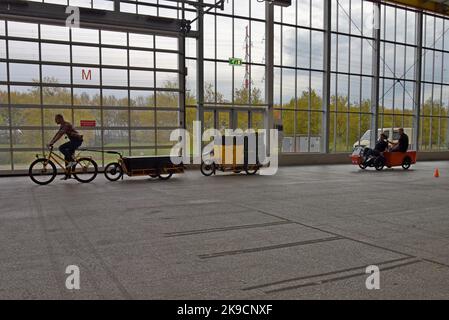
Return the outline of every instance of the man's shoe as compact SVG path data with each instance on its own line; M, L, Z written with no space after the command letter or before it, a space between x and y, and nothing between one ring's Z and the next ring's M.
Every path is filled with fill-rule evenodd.
M71 176L70 175L66 175L59 180L61 180L65 181L71 179Z

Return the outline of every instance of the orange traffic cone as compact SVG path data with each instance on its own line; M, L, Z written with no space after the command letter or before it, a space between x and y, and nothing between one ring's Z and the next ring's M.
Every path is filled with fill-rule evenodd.
M437 178L439 178L440 177L439 170L440 169L436 168L434 173L434 177Z

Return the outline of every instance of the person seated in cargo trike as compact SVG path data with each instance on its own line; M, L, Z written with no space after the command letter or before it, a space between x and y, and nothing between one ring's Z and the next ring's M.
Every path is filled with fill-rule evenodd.
M63 154L66 162L66 167L69 168L75 165L76 163L73 157L76 150L82 145L83 141L83 136L78 133L74 128L71 123L67 122L61 114L57 114L55 117L55 123L61 126L58 131L53 138L47 145L48 148L52 148L55 143L65 135L70 140L59 147L59 151ZM66 175L63 179L66 180L70 178L70 175Z
M403 128L401 128L397 131L399 132L399 137L398 142L395 143L391 142L390 143L392 146L389 151L392 152L400 152L404 153L408 151L409 145L409 138L407 134L405 133Z

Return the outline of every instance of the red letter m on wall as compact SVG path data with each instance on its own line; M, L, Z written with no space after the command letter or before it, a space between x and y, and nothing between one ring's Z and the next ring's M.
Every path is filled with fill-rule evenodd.
M92 74L91 75L91 71L90 68L86 74L86 70L84 69L82 69L82 80L91 80Z

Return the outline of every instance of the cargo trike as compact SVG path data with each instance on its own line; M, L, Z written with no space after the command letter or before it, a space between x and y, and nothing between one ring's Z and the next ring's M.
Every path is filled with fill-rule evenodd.
M209 153L203 154L203 160L201 166L201 171L204 176L208 176L215 175L217 171L239 173L244 172L248 175L254 175L259 171L262 166L259 160L258 154L259 142L260 137L257 133L237 136L224 136L220 137L214 141L213 150Z
M355 149L351 156L352 164L359 166L363 170L369 167L374 167L378 171L382 171L385 167L389 168L396 167L401 167L405 170L407 170L414 164L416 164L417 158L417 151L397 152L384 152L377 156L367 156L364 148L360 147Z

